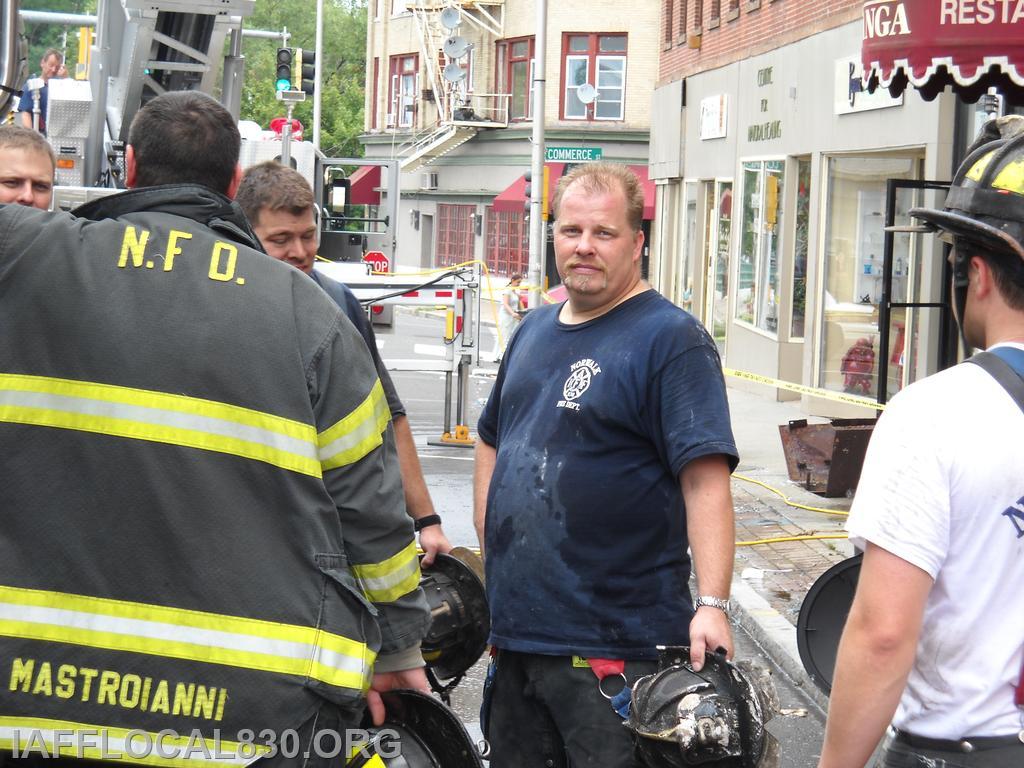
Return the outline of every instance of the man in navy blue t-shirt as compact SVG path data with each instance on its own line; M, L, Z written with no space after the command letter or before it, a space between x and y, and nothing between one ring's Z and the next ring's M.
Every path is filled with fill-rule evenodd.
M35 102L33 91L28 85L42 81L39 90L39 121L37 129L45 135L48 110L48 81L56 76L63 62L63 54L58 50L50 47L44 53L40 61L40 74L38 78L28 80L22 90L18 110L23 127L33 128L33 115L35 108Z
M640 277L642 194L637 178L625 167L604 163L580 166L561 180L554 200L556 261L569 301L530 312L513 338L478 426L474 499L475 523L484 553L495 659L488 694L491 767L590 765L615 768L634 765L629 733L607 699L657 667L657 645L689 645L695 668L702 666L705 649L734 649L727 613L734 554L734 528L729 476L738 461L719 358L712 339L694 318L653 291ZM700 588L697 601L691 600L688 583L691 570L690 547Z

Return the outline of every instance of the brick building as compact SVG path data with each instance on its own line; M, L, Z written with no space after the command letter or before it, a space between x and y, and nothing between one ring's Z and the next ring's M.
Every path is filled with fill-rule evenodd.
M495 0L487 4L465 0L369 0L365 142L366 156L399 158L402 165L397 264L427 268L481 259L498 275L527 271L529 237L523 206L523 174L531 165L532 87L536 13L532 0ZM575 153L556 150L590 150L589 155L633 164L643 176L647 171L651 97L658 71L658 0L624 3L610 0L548 4L545 103L545 143L552 156L548 171L555 178L566 170ZM587 83L595 88L597 96L590 104L580 86ZM649 216L653 214L653 184L649 185Z
M701 318L718 341L726 366L774 379L877 398L882 354L888 368L883 399L915 379L934 371L948 346L948 320L939 309L892 309L888 351L880 350L886 240L882 225L887 212L899 223L908 223L906 212L913 205L941 203L941 193L918 188L923 180L947 179L985 113L981 105L967 104L948 91L927 102L913 88L895 98L882 88L870 94L862 89L861 51L865 6L887 5L886 14L901 3L853 0L662 0L658 42L661 55L651 117L650 176L656 183L656 215L652 235L651 280L663 293ZM890 302L940 302L944 285L942 252L933 242L903 234L892 237ZM806 407L815 414L868 415L864 409L804 395ZM851 379L849 360L854 349L872 370ZM887 206L887 181L900 179L890 211ZM796 396L779 390L779 398Z

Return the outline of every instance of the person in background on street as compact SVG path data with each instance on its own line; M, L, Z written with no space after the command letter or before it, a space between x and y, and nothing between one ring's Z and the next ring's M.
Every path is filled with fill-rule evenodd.
M17 125L0 125L0 203L13 203L48 210L51 204L55 170L55 156L48 142L38 132Z
M523 278L520 274L515 273L510 276L508 284L502 293L498 313L498 331L496 335L493 356L495 362L501 362L503 353L512 337L518 324L522 318L519 312L523 307L519 287Z
M39 90L39 118L38 131L46 136L46 122L48 103L48 81L55 76L63 65L63 55L58 49L50 48L45 51L40 61L40 73L38 78L30 78L22 89L18 110L22 126L32 129L35 106L35 100L33 91L29 86L35 81L43 81Z
M0 725L16 735L4 747L61 730L66 756L48 763L139 753L118 747L127 729L151 740L170 730L183 738L159 740L150 760L208 763L213 750L240 763L262 754L261 766L296 765L286 754L269 755L271 744L311 755L307 767L337 765L330 746L359 724L367 703L375 723L385 720L381 693L397 687L429 692L420 646L431 616L422 591L413 528L403 509L400 473L384 395L363 340L326 295L298 272L265 256L233 196L241 178L238 128L228 110L196 90L159 95L139 110L131 124L125 161L128 192L93 200L71 214L0 205L0 477L0 588L7 617L0 648L12 684L0 688Z
M319 242L319 235L314 215L314 199L309 183L295 170L270 161L249 168L244 175L236 198L268 254L297 268L317 282L344 312L363 337L374 361L391 412L402 475L407 510L419 534L420 545L425 554L424 565L430 567L437 552L448 553L452 548L442 528L440 516L436 514L424 477L406 412L378 350L373 330L363 306L347 287L315 271L313 267Z
M874 430L847 525L851 540L864 551L857 589L840 643L820 768L862 768L891 723L880 765L889 768L926 766L976 768L1024 766L1024 449L1024 216L1024 183L1018 169L1024 164L1024 118L1012 116L989 122L956 173L943 209L911 208L910 216L924 221L952 243L954 311L967 347L989 352L914 383L892 398ZM1002 365L1006 385L980 363Z
M619 670L627 685L657 669L657 645L689 645L695 667L702 668L705 650L732 653L733 643L727 612L734 558L734 526L729 474L738 462L721 365L713 340L692 316L667 301L640 278L642 193L637 177L622 165L601 163L580 165L559 181L553 204L555 261L569 297L565 303L533 309L515 333L479 422L474 479L474 519L485 561L494 649L487 728L493 768L571 764L617 768L634 765L630 734L606 697L620 693ZM688 587L691 547L701 595L693 602Z

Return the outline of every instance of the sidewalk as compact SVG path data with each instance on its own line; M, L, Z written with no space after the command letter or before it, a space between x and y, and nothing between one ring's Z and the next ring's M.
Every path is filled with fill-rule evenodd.
M817 578L831 566L853 555L852 546L844 539L805 540L751 545L743 544L768 539L815 534L842 534L846 518L794 508L768 489L738 477L746 477L778 490L792 501L807 506L848 512L850 499L830 499L815 495L789 480L778 427L791 420L809 418L797 402L775 402L773 389L766 387L762 393L728 387L733 428L741 461L734 475L733 490L736 519L737 548L732 593L735 619L824 710L828 699L809 679L798 656L796 626L802 601Z

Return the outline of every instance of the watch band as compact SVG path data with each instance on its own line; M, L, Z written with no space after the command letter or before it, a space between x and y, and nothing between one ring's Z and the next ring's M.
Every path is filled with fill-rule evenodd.
M415 532L420 532L423 528L435 525L440 525L442 521L440 515L436 514L432 514L414 520L414 528Z
M702 595L697 597L693 607L696 609L705 606L716 608L724 612L728 613L730 609L730 601L726 599L722 599L714 596L708 596Z

